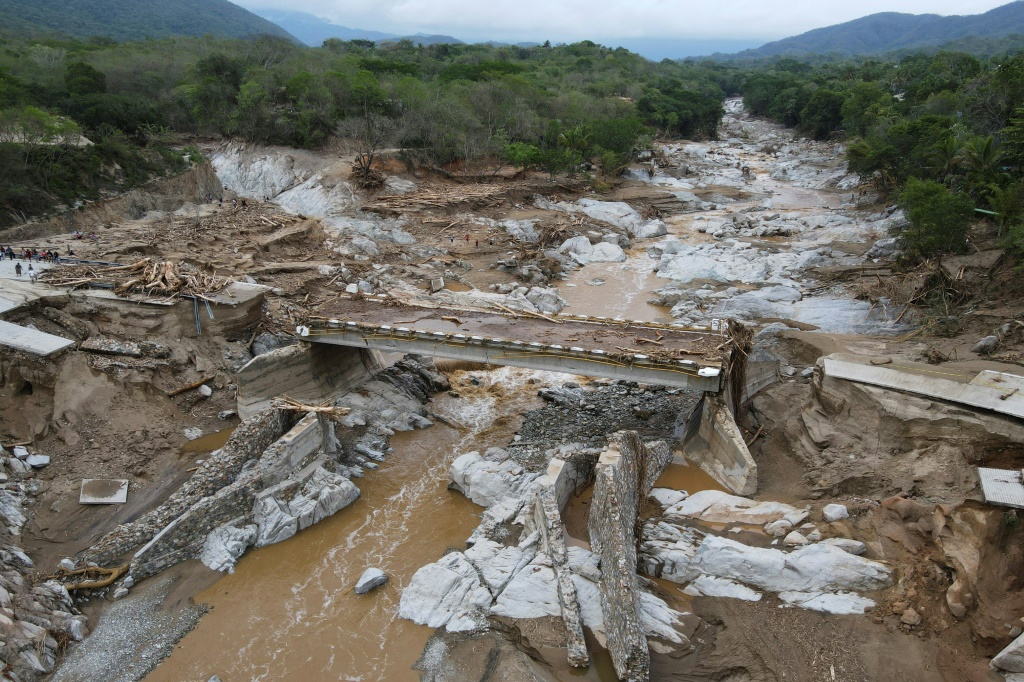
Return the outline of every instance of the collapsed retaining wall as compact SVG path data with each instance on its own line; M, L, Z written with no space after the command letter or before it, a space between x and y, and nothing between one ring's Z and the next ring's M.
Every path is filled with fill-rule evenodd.
M601 454L596 467L593 499L588 521L592 550L601 557L601 578L599 583L608 647L619 679L636 682L649 680L650 656L645 630L640 615L640 591L637 575L636 533L641 504L672 457L671 449L662 441L645 446L635 432L624 431L614 434L609 440L609 447Z
M744 370L744 377L741 404L748 401L761 390L779 381L781 361L777 356L762 348L755 347L746 358Z
M269 407L274 397L285 395L301 402L318 404L330 397L348 392L383 368L379 355L376 351L324 344L308 344L304 343L275 350L254 358L241 369L235 377L239 415L243 420Z
M261 492L270 485L279 484L320 449L323 443L323 432L315 414L307 415L262 453L256 466L243 471L237 480L213 494L202 499L168 524L148 543L134 555L131 564L131 573L136 580L147 577L178 563L198 556L209 534L215 529L236 519L245 519L252 515L255 504ZM290 481L293 494L304 480Z
M137 581L186 559L199 558L212 569L229 570L248 547L278 543L344 508L360 496L350 477L362 475L360 464L368 464L360 452L377 461L383 460L387 434L433 424L421 416L424 402L437 391L449 388L446 379L420 358L408 357L373 376L366 374L359 393L326 396L351 410L338 424L345 432L339 442L333 421L311 412L302 417L282 410L268 409L241 423L223 448L211 454L193 477L159 507L135 521L119 526L81 556L83 560L109 566L140 546L131 562L129 576Z
M757 491L757 466L736 423L731 410L721 395L705 394L692 413L684 448L687 460L699 467L735 494L743 496L752 496Z
M170 523L205 498L212 496L236 480L247 462L260 456L292 426L296 415L280 410L267 410L239 425L224 446L206 459L193 476L163 504L134 521L123 524L109 533L83 554L83 559L104 566L110 566L123 555L149 542Z
M580 453L578 457L567 459L553 458L549 464L547 472L537 482L533 521L540 536L541 549L552 561L562 618L565 630L569 664L574 667L587 667L589 660L583 629L582 613L569 565L561 513L571 494L580 489L589 485L593 476L593 458Z

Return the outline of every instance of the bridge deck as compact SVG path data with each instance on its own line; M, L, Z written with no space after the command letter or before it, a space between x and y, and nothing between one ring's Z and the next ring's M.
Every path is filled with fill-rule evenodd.
M624 378L651 383L715 391L719 390L723 351L727 344L722 333L653 323L564 315L550 316L554 321L535 316L475 308L425 307L374 298L342 298L322 310L327 317L310 322L307 334L308 341L372 348L396 352L417 352L443 357L616 378Z

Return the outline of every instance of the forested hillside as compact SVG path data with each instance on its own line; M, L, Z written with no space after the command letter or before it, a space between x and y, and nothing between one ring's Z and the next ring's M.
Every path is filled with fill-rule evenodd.
M174 161L171 142L182 134L216 137L235 136L254 142L316 147L337 135L348 138L367 151L400 145L409 161L440 167L453 163L539 165L553 174L578 172L585 159L600 158L608 171L626 164L637 145L656 133L684 137L715 137L726 92L736 88L726 67L650 62L623 49L613 50L588 42L565 46L528 48L457 45L415 46L407 41L375 47L370 42L330 40L321 48L309 48L266 36L252 40L177 38L122 44L8 38L0 55L0 117L0 174L19 180L0 188L3 221L37 213L52 203L97 195L103 168L137 169L139 176L157 172L161 160ZM79 130L97 144L84 148L70 145ZM22 141L39 141L27 152Z
M998 38L1024 33L1024 2L1018 0L983 14L963 16L916 15L891 12L877 13L848 22L818 29L724 57L728 58L753 59L777 56L797 57L814 54L853 55L873 55L899 50L912 50L943 45L965 38Z
M965 53L941 52L933 56L916 54L894 63L876 61L832 63L815 67L789 58L746 75L742 89L749 111L800 129L813 137L846 139L850 168L900 200L912 222L905 235L912 250L922 256L963 251L969 222L979 217L974 208L989 210L1014 251L1024 252L1024 54L983 61Z
M266 34L291 38L284 29L226 0L77 0L0 0L0 28L27 33L57 33L77 38L104 37L121 41L163 37L175 35L190 36L214 35L220 37L242 37Z

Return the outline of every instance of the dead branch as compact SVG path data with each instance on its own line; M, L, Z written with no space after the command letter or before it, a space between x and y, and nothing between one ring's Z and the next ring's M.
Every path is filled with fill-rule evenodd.
M195 382L182 386L167 393L168 397L173 397L190 390L196 389L215 378L212 376L207 376Z

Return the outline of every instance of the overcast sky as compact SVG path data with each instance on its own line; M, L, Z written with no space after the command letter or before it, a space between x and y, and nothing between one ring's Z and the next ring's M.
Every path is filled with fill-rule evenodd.
M768 41L884 11L943 14L976 14L1006 4L1006 0L783 0L733 0L726 2L711 0L233 0L246 8L269 8L307 12L348 27L399 34L442 33L466 40L542 41L548 39L558 42L588 39L598 41L619 38L735 39Z

